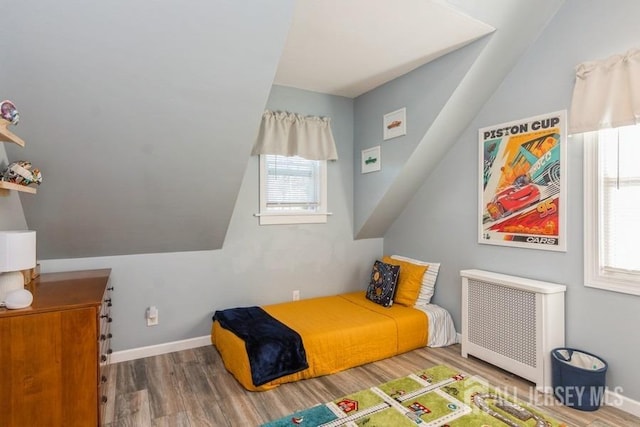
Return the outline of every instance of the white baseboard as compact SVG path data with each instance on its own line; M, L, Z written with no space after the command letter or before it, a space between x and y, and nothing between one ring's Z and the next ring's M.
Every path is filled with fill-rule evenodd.
M640 417L640 402L629 398L622 395L618 393L613 391L607 390L605 393L605 405L612 406L638 417Z
M189 349L211 345L211 338L210 334L205 336L178 341L171 342L155 345L142 347L115 352L110 355L110 364L121 362L169 353L177 351Z

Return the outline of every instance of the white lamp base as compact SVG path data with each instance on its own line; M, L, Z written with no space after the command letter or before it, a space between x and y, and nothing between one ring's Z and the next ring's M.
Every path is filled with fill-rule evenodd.
M10 292L24 288L24 277L20 271L0 273L0 302L4 302L7 295Z
M20 309L25 308L31 305L33 301L33 296L29 290L25 289L22 289L13 291L7 294L5 301L5 305L7 309Z

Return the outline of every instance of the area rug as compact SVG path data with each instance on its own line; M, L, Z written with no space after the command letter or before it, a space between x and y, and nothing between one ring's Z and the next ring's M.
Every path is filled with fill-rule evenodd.
M322 426L331 427L345 426L388 427L420 426L425 427L488 427L493 426L530 427L560 427L566 425L535 408L521 402L489 385L483 378L470 376L446 366L440 365L364 390L337 399L322 405L318 405L295 413L263 425L265 427L299 426L314 427Z

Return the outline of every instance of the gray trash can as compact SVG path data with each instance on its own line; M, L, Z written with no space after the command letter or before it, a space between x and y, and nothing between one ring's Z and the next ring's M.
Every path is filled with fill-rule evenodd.
M568 348L557 348L552 351L552 380L554 395L560 402L566 406L585 411L594 411L598 409L603 401L605 391L607 364L604 360L595 355L584 351Z

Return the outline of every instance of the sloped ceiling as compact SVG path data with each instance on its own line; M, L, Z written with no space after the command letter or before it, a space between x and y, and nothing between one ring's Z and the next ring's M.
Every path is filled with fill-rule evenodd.
M453 8L446 3L429 0L303 0L297 2L291 27L274 82L279 85L296 87L312 91L354 98L437 58L463 46L493 31L493 27Z
M3 9L0 35L3 97L15 101L22 119L14 131L26 141L25 149L5 143L9 160L27 159L42 170L44 181L37 195L20 195L28 227L38 231L38 259L216 249L222 246L261 115L266 103L293 14L294 1L174 1L134 2L127 0L97 2L21 0Z
M23 0L4 9L0 36L2 97L15 101L22 119L15 132L28 142L25 149L5 143L8 160L27 159L42 170L44 181L37 195L20 195L28 227L38 231L38 259L221 249L262 111L273 83L353 97L468 43L497 28L485 50L478 57L412 155L405 158L396 175L375 191L372 205L355 206L356 237L381 237L425 177L424 157L432 168L454 137L483 104L561 1L547 1L542 7L534 0L441 1L415 0L326 0L270 1L198 0L186 3L173 0L159 0L151 3L114 0L107 3ZM342 64L337 70L318 70L317 61L309 68L296 41L300 37L310 43L304 29L331 28L335 21L335 31L310 37L319 42L311 50L330 55L324 62ZM423 8L426 4L441 15L429 24ZM359 40L337 58L337 47ZM291 71L304 71L307 80L296 81ZM446 125L449 132L442 142L434 142ZM406 56L407 48L424 53ZM431 153L424 153L425 147L438 144ZM354 177L355 187L362 185L361 176ZM290 24L305 16L302 26ZM314 27L308 20L309 16L318 18ZM400 42L389 34L401 33ZM375 19L387 17L385 26ZM322 14L316 7L327 6Z

